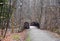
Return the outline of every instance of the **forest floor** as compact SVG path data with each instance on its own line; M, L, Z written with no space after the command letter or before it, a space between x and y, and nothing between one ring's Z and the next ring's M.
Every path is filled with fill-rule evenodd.
M24 32L16 33L9 33L8 31L6 37L1 41L25 41L27 34L26 35L26 30L22 31Z

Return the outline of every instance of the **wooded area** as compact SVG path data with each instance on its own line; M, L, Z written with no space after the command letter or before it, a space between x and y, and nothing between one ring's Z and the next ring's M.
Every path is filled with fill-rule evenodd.
M19 23L21 23L22 26L23 26L23 24L26 21L29 22L29 23L33 21L36 21L40 23L40 27L41 29L47 29L47 30L51 30L51 31L58 32L60 33L59 29L60 30L60 1L59 0L22 0L22 1L20 1L21 3L17 3L18 8L17 9L18 11L15 13L16 15L15 16L19 22ZM22 7L20 8L20 10L18 9L20 5L19 4L21 4L22 3ZM16 14L18 12L18 14ZM17 2L19 2L17 1ZM19 12L20 11L20 12ZM21 15L21 16L20 15ZM17 16L18 16L18 17ZM20 17L19 16L20 16ZM19 17L19 18L18 18ZM19 20L20 19L20 20Z
M25 28L23 26L24 22L29 22L30 23L34 21L35 21L39 22L40 26L40 29L44 29L53 31L54 32L58 32L56 33L60 34L60 0L7 0L3 1L5 0L0 0L0 29L3 25L4 28L6 23L6 29L8 27L9 29L9 26L12 30L13 33L14 31L15 30L13 29L18 28L19 31L23 30Z

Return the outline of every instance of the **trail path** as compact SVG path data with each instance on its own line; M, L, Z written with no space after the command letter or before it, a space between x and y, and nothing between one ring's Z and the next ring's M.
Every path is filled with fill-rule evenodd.
M60 38L57 38L53 35L51 35L53 34L48 32L48 31L37 29L36 27L32 26L31 26L29 30L30 36L31 41L60 41Z

